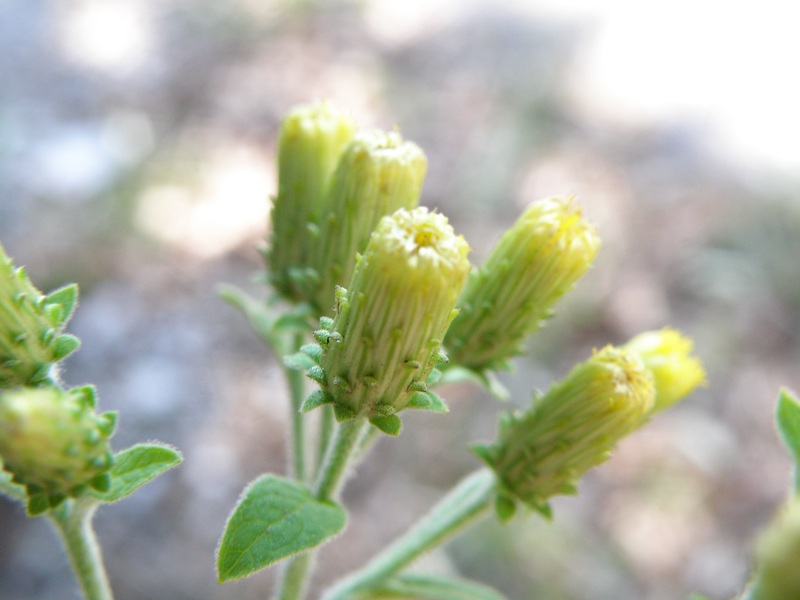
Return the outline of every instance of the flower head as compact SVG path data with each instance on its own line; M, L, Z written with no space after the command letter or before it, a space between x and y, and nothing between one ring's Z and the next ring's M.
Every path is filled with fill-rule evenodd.
M642 424L653 405L654 393L652 376L635 353L621 348L609 346L594 353L590 359L576 366L561 382L556 384L545 394L535 399L530 409L506 417L501 423L498 439L493 445L476 447L476 451L494 470L502 487L511 497L522 501L535 509L547 511L547 499L557 494L573 493L580 478L592 467L606 460L617 442Z
M287 299L298 301L306 299L300 288L308 277L308 259L309 237L314 235L322 215L326 213L325 205L333 172L345 147L355 134L355 124L325 101L298 107L291 111L282 124L279 143L278 166L278 193L274 201L271 215L272 231L270 247L267 256L271 282L277 291Z
M389 215L401 208L411 209L417 206L427 167L427 161L421 149L411 142L404 140L399 133L373 130L357 134L344 151L333 175L325 212L321 217L317 234L312 238L309 265L318 275L309 292L310 300L320 314L332 313L335 287L347 285L356 266L356 255L364 251L373 231L382 217Z
M35 388L19 388L0 393L0 452L4 469L12 473L13 481L26 486L29 498L29 512L36 513L58 504L67 496L78 496L88 487L107 488L109 482L107 472L113 464L113 457L108 442L116 423L115 413L97 415L94 411L95 397L93 388L79 388L67 391L51 386Z
M691 355L693 344L692 340L673 329L665 328L659 331L646 332L634 337L624 347L638 353L646 366L653 374L656 392L654 412L662 410L678 402L698 387L706 383L706 375L702 363L697 357Z
M63 359L79 346L79 340L73 336L62 332L71 315L77 302L77 286L73 285L62 288L46 296L33 286L23 268L16 268L0 244L0 389L26 385L34 385L51 380L54 376L54 364Z
M455 313L455 303L470 268L467 258L468 246L461 236L457 236L443 215L418 208L411 210L401 209L382 219L371 237L366 250L359 258L349 288L339 290L336 317L317 336L323 348L317 379L334 404L340 419L364 415L385 431L397 434L400 422L395 413L409 406L419 407L434 400L422 398L428 393L425 382L434 365L444 360L441 350L443 336Z
M558 299L570 289L590 267L598 251L600 242L593 226L583 218L581 208L571 199L554 197L532 204L502 237L482 266L471 274L459 301L460 312L447 334L445 344L454 362L476 369L491 369L504 367L508 359L518 354L525 338L539 327Z

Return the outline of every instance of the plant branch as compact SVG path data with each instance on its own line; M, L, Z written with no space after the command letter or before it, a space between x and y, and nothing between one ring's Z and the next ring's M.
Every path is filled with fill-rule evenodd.
M92 524L92 518L98 505L95 500L87 498L69 499L48 514L55 525L62 539L76 576L79 581L86 600L113 600L113 596L104 565L99 545Z
M323 596L323 600L347 600L355 597L353 594L374 588L400 572L422 555L445 542L489 512L495 489L495 477L488 469L481 469L466 477L424 517L406 533L374 558L364 567L338 583Z

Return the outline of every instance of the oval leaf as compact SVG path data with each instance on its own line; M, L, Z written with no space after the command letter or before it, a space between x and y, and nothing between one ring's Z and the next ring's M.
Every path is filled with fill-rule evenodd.
M344 528L347 516L345 509L335 502L316 500L306 486L298 482L272 475L264 475L253 482L247 487L227 522L220 544L217 556L218 580L222 582L243 578L280 560L310 549L330 540Z
M176 449L160 444L139 444L115 454L114 464L110 472L111 478L111 485L107 492L91 491L92 495L104 502L109 503L118 501L126 497L157 476L182 462L182 456Z

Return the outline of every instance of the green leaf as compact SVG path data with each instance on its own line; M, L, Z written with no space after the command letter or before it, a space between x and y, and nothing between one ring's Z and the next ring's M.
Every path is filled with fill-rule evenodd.
M332 501L318 501L302 483L272 475L264 475L253 482L247 487L227 522L220 544L217 556L218 579L220 583L245 577L280 560L310 549L327 542L345 527L347 515L343 507Z
M70 334L62 334L55 338L52 345L52 357L53 361L57 362L62 360L77 349L81 343L79 339L75 336Z
M265 304L258 301L242 290L234 286L228 285L219 285L216 291L221 299L244 314L255 332L261 340L271 348L279 349L279 341L274 333L273 324L275 317Z
M791 453L795 466L795 494L800 494L800 402L788 389L782 388L779 394L776 412L776 420L777 426L783 441Z
M387 416L378 416L370 418L370 423L384 433L391 436L398 436L402 429L402 423L399 417L395 415L389 415Z
M308 412L319 406L326 404L333 403L334 399L332 395L322 390L314 390L304 401L300 410L304 413Z
M315 361L304 352L297 352L283 357L283 361L285 366L290 369L300 371L306 371L314 367L320 368Z
M690 600L709 600L708 597L700 594L693 594L687 599Z
M114 464L109 473L111 477L111 485L107 492L92 490L90 494L106 503L116 502L126 497L157 476L182 462L182 456L176 449L160 444L139 444L115 454Z
M277 332L307 333L311 331L313 328L310 324L307 316L296 312L292 312L279 316L273 323L273 330Z
M437 385L452 383L468 382L477 385L485 390L498 400L505 401L509 399L509 391L502 385L493 372L485 370L475 370L459 365L452 364L442 369L442 377L438 380Z
M358 600L372 600L398 598L414 598L422 600L505 600L504 596L494 589L468 580L415 574L402 574L388 581L380 587L358 595Z
M418 391L413 394L410 399L405 408L423 410L439 413L447 413L449 410L443 399L432 391Z
M77 284L71 284L58 289L46 296L45 301L45 305L54 304L61 307L58 322L53 325L60 326L65 325L71 318L77 305L78 297L78 288Z
M516 503L513 498L500 492L496 497L494 507L497 518L503 523L506 523L512 519L516 512Z

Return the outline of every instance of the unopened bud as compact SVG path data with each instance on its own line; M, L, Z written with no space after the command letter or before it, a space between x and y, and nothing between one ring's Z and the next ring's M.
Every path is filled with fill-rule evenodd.
M315 252L309 264L319 275L310 300L321 315L332 313L335 286L346 286L354 271L357 254L365 250L371 234L382 217L389 215L401 208L411 209L417 206L427 167L427 161L421 149L413 143L403 140L399 133L374 130L358 134L346 148L333 175L329 198L326 204L327 213L321 217L318 240L312 240Z
M443 215L418 208L410 211L402 209L381 220L358 263L348 289L337 294L337 313L329 331L321 331L319 339L324 352L320 362L325 383L322 389L333 398L338 418L365 416L386 431L399 432L399 420L394 414L407 406L415 393L424 394L425 381L432 368L444 358L440 352L443 336L455 313L455 303L469 270L468 245L461 236L457 236Z
M520 353L524 339L539 327L559 298L572 288L593 262L600 244L595 228L583 218L581 208L571 199L555 197L532 204L503 236L482 266L471 273L458 304L461 311L447 333L445 344L453 362L475 369L491 369L504 368L511 357Z
M498 439L494 445L476 447L475 452L493 468L503 489L509 496L545 513L548 499L555 495L574 493L581 477L592 467L606 460L617 442L643 423L654 402L653 377L635 353L619 348L608 346L574 368L565 379L555 385L545 394L535 399L530 409L506 416L501 422Z
M274 201L271 215L272 231L268 260L271 281L276 290L286 298L295 301L305 299L300 288L308 277L314 278L308 271L309 237L317 234L321 216L327 213L325 206L332 175L342 152L355 133L355 124L324 101L295 108L283 122L279 143L278 168L278 193Z
M65 497L79 495L88 487L107 488L108 480L106 475L113 463L113 456L108 442L116 423L115 413L96 414L93 407L95 401L93 388L78 388L67 391L49 386L35 388L18 388L0 393L0 453L5 471L12 473L12 481L27 486L30 507L43 507L55 505Z
M45 382L52 378L53 364L63 359L78 347L80 343L76 337L63 333L63 329L72 314L77 301L77 286L73 285L62 288L46 296L33 286L23 269L15 267L0 244L0 389L26 385L34 385Z

